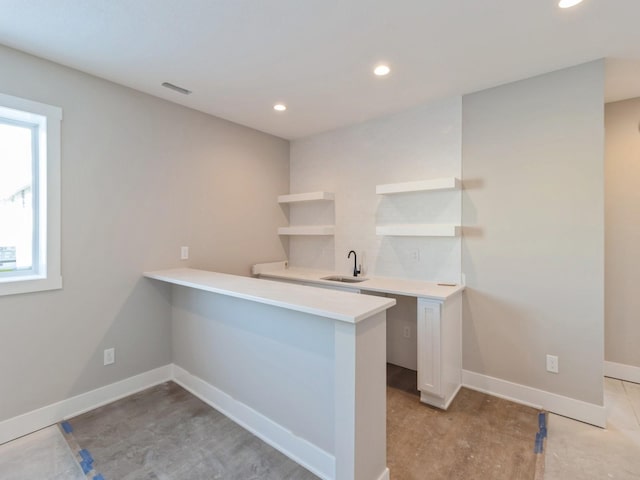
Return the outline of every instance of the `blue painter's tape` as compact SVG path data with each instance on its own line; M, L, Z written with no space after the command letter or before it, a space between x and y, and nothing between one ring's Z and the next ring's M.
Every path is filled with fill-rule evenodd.
M540 433L539 431L537 434L536 432L536 437L534 447L534 453L538 454L543 452L542 451L542 442L543 438Z
M87 449L83 449L79 451L79 455L81 456L82 460L86 462L90 465L94 463L94 459L92 457L90 453Z
M93 480L104 480L104 478L102 474L96 474L93 478Z
M65 433L72 433L73 431L73 429L71 425L68 421L65 421L61 423L61 425Z
M541 439L543 439L547 437L547 419L548 417L546 412L540 412L538 416L539 432Z
M547 412L539 412L538 418L539 432L536 433L536 436L534 448L534 452L537 454L543 452L544 444L544 440L547 436Z
M540 412L538 417L539 429L539 430L546 429L546 413L542 412Z
M93 468L92 464L87 462L84 460L83 459L80 463L80 465L82 468L84 473L86 474L90 472Z

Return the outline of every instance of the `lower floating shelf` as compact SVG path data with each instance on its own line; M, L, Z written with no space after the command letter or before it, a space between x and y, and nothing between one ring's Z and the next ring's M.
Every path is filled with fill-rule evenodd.
M376 226L376 235L383 236L427 236L450 237L455 237L460 235L460 226L456 225L438 224L396 224L392 225Z
M334 235L335 227L332 225L311 225L309 226L296 226L282 227L278 228L278 234L281 235L326 235L324 236Z

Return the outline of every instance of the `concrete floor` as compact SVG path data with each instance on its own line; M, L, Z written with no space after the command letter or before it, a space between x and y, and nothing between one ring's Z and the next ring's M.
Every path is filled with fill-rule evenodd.
M640 480L640 385L613 379L605 378L605 405L607 412L607 429L602 429L556 415L550 415L548 428L549 434L546 445L545 480L590 479Z
M54 425L39 431L0 446L0 480L29 480L33 479L60 480L88 480L58 428Z
M640 385L611 379L605 379L605 404L608 414L608 428L605 430L555 415L549 415L549 436L546 443L544 480L601 479L640 480ZM0 480L46 479L53 480L85 480L86 478L56 425L0 446Z
M392 365L387 365L387 462L392 480L535 480L538 464L542 465L543 457L534 453L534 443L538 429L538 413L536 409L511 402L468 389L462 388L446 412L421 403L419 393L416 389L417 378L416 372Z
M95 460L96 469L108 480L129 480L152 479L175 480L319 480L314 475L181 387L173 382L166 382L68 420L73 429L72 436L77 445L89 451Z

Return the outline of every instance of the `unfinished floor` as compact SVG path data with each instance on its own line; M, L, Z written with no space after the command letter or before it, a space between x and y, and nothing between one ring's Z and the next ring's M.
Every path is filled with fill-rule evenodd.
M590 479L640 480L640 384L631 383L605 377L605 406L607 413L607 428L603 429L552 414L549 419L549 435L547 446L545 480Z
M80 447L89 451L95 460L96 470L107 479L129 480L162 478L164 480L211 479L278 480L315 480L317 477L173 382L167 382L69 420L73 430L70 434Z
M0 446L0 479L36 478L73 479L87 478L77 466L77 454L71 452L64 440L91 452L96 464L89 478L98 472L107 480L150 479L154 478L190 480L200 479L257 480L284 479L309 480L318 478L172 382L168 382L69 420L74 432L64 438L56 426ZM421 404L415 388L415 372L388 366L388 462L393 480L434 479L534 479L537 456L532 452L538 418L536 410L463 389L447 413ZM35 449L43 453L34 455Z
M393 480L405 480L443 479L450 480L476 479L507 480L534 480L539 462L544 462L543 455L534 453L534 444L538 427L538 410L464 388L459 393L446 412L420 403L417 383L416 372L388 364L387 419L387 462Z
M86 480L86 476L57 426L54 425L16 440L0 445L0 480L26 480L35 479L58 480Z

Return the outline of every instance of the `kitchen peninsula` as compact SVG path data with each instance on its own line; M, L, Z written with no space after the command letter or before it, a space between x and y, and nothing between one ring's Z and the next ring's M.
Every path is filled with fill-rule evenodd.
M417 342L417 356L416 363L418 375L417 389L421 391L421 401L446 410L461 387L462 361L461 293L464 289L463 285L443 284L416 280L382 277L357 277L336 275L337 272L289 267L287 262L272 262L274 263L253 265L253 274L265 279L277 280L324 288L344 290L357 293L411 297L415 297ZM390 323L393 311L389 311L387 316Z
M171 303L173 328L172 347L176 381L225 414L322 478L341 480L384 480L389 478L386 462L386 310L396 304L394 299L342 292L186 268L149 272L144 277L171 284L165 295Z

